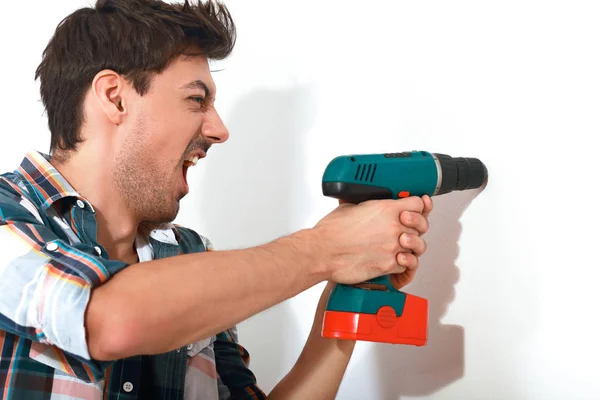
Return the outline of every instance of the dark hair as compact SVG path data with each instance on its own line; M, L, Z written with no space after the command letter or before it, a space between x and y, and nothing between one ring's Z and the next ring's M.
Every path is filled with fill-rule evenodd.
M35 77L40 79L41 98L47 113L51 139L50 150L74 150L81 140L80 131L83 120L83 105L84 97L95 75L103 69L111 69L127 78L141 96L149 90L152 73L161 73L175 57L186 53L193 46L209 59L218 60L228 57L235 43L235 27L228 9L222 4L210 1L203 4L200 0L193 5L187 0L182 4L170 4L157 0L98 0L94 8L81 8L62 20L44 51L42 61L36 71Z

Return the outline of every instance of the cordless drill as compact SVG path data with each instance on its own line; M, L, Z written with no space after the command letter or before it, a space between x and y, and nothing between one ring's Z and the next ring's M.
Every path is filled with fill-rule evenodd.
M481 187L488 178L487 167L477 158L452 157L445 154L420 151L394 153L350 155L336 157L328 165L323 175L322 188L324 195L355 204L372 199L395 199L427 195L432 196ZM353 285L337 284L329 295L322 328L322 337L421 346L427 343L428 313L428 303L426 299L399 291L392 285L389 276L385 275L362 283Z

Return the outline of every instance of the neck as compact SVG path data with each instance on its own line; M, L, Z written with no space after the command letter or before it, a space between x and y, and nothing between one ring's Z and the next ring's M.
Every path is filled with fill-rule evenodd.
M119 192L112 178L111 162L106 155L112 153L99 144L92 150L92 145L86 145L69 155L68 159L64 162L59 163L54 158L50 161L58 171L71 185L79 194L90 202L96 211L97 229L97 240L107 251L111 259L115 259L130 263L136 261L135 244L135 239L140 224L129 209Z

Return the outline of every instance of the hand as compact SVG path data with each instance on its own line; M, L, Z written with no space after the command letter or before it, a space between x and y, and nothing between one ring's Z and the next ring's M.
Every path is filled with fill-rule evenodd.
M402 249L399 255L399 263L407 268L404 272L390 274L390 281L395 288L399 289L412 282L416 274L419 264L419 258L427 251L427 243L421 236L425 234L429 229L429 223L428 218L433 208L433 200L428 196L422 196L424 207L422 213L417 213L410 211L404 211L400 217L400 221L406 228L405 232L400 236L400 244Z
M422 252L420 233L427 230L427 224L423 225L422 213L429 213L431 206L430 198L412 197L395 200L369 200L357 205L343 202L333 211L318 222L314 228L315 237L314 248L324 267L328 280L338 283L355 284L383 275L392 274L404 274L409 278L415 274L408 269L416 269L416 260ZM400 238L405 233L412 234L410 243L402 247ZM413 217L411 221L401 221L409 216Z

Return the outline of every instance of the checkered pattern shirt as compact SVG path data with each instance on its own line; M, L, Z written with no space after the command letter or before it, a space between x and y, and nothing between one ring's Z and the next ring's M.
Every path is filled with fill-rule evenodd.
M48 156L31 150L16 170L0 175L0 399L56 400L61 399L200 399L204 400L237 399L265 399L265 394L257 387L255 377L249 368L249 354L238 342L236 327L206 339L163 354L148 356L137 356L109 362L100 362L90 357L85 334L84 315L92 290L126 267L126 263L108 259L106 251L96 240L96 220L94 206L77 193L50 163ZM146 237L138 235L136 242L140 262L194 252L211 251L213 247L208 239L187 228L170 224L159 227Z

